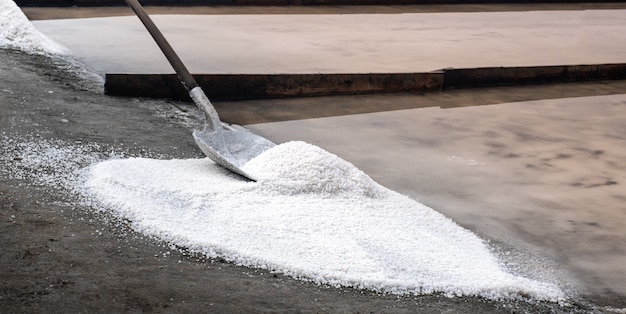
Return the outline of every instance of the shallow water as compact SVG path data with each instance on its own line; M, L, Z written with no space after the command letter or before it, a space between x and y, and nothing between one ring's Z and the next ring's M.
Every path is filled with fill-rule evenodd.
M591 11L559 11L443 13L316 15L154 15L155 22L192 72L202 73L347 73L431 71L448 67L519 66L626 62L623 49L626 45L626 10L595 10ZM100 72L153 73L174 72L136 16L121 17L35 21L37 29L72 49L77 56Z
M544 258L556 262L554 271L565 270L562 276L581 293L626 295L626 229L622 227L626 219L626 164L626 95L617 95L546 100L452 109L428 108L254 125L252 130L277 141L299 139L321 146L353 163L382 185L415 198L482 236L506 247L511 246L518 250L531 252L531 262L525 268L539 276L546 266Z

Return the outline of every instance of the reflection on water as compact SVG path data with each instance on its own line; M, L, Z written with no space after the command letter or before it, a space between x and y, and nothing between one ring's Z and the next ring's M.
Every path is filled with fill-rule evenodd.
M505 246L524 248L547 255L583 284L577 288L596 297L617 294L611 301L617 306L626 296L626 188L626 95L616 95L521 102L492 106L470 107L447 110L428 108L254 125L252 130L279 142L300 139L316 144L352 162L382 184L421 201L481 235Z
M394 94L382 94L347 96L323 97L314 97L228 102L227 101L213 103L220 113L220 117L225 121L242 125L337 116L408 109L435 107L449 109L476 106L482 106L524 101L573 97L619 94L626 92L626 81L600 81L596 82L574 83L527 86L448 90L441 92Z

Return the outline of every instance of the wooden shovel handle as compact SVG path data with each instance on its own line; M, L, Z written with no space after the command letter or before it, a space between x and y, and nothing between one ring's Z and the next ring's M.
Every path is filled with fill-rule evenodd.
M198 84L168 42L137 0L126 0L127 3L132 9L151 35L176 72L178 77L182 82L187 91L189 92L196 87L198 87Z

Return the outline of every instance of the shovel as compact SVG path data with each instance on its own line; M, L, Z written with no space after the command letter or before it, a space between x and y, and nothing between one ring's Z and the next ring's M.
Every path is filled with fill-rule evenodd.
M182 62L173 49L137 0L126 0L127 4L131 7L151 35L166 57L197 107L204 112L206 120L202 131L194 130L193 135L197 145L209 158L219 165L252 181L257 180L241 169L247 162L263 152L273 147L274 143L243 128L223 125L215 109L204 92Z

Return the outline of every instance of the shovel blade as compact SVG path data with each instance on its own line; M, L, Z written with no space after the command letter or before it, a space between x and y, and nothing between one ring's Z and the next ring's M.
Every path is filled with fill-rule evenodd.
M176 72L183 85L196 105L205 114L206 122L202 131L194 131L193 135L198 146L208 157L218 164L251 180L257 181L252 177L240 168L250 160L269 148L276 145L270 141L243 129L230 129L224 130L218 114L208 98L155 24L137 0L126 0L127 4L131 7L153 38Z
M233 128L225 129L222 128L216 129L206 125L202 131L194 131L193 135L197 145L208 157L216 163L252 181L257 181L254 177L241 169L246 163L263 152L275 146L275 144L267 139L244 129Z

